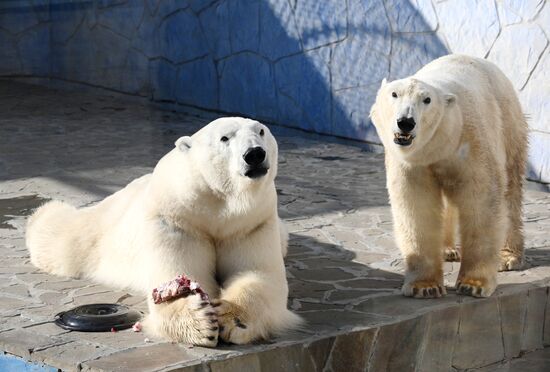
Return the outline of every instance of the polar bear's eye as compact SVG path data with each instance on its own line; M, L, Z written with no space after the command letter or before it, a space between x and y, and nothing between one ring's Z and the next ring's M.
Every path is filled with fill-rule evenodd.
M259 133L261 135L259 136L264 136L264 131L262 128Z
M431 102L431 98L430 97L426 97L423 101L424 104L429 104Z
M222 136L220 140L223 142L226 142L230 139L228 137L224 136Z
M398 97L396 92L392 92L392 96L393 98L397 98Z

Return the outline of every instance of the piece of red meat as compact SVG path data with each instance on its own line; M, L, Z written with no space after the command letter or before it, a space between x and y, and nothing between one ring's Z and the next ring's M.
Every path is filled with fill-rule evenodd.
M158 287L153 289L152 296L155 304L158 304L172 300L176 298L199 294L202 300L207 301L209 300L208 296L200 287L198 283L190 279L183 274L170 281L162 284Z

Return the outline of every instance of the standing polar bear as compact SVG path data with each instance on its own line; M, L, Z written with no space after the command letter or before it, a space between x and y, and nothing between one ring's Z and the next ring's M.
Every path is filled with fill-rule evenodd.
M300 318L286 309L288 290L283 259L286 252L288 235L278 216L276 190L273 182L277 172L278 145L267 127L256 121L242 118L222 118L212 122L192 136L178 139L175 148L161 159L152 173L139 178L95 206L79 209L58 201L51 202L38 209L29 221L26 240L33 264L47 272L57 275L89 278L111 286L131 289L149 296L149 313L144 323L145 331L166 339L206 346L215 346L219 338L227 342L243 344L299 325ZM155 305L151 296L152 289L182 273L197 281L213 301L202 301L200 294Z
M406 271L403 295L418 297L439 297L445 294L442 267L444 248L451 254L454 247L454 234L458 227L461 250L461 265L456 285L457 293L481 297L491 296L497 286L497 270L511 270L520 268L523 259L522 210L522 183L525 167L527 147L527 124L512 84L494 64L481 59L458 55L450 55L435 60L410 77L388 83L384 80L371 111L371 117L386 150L387 185L393 214L396 239L406 261Z

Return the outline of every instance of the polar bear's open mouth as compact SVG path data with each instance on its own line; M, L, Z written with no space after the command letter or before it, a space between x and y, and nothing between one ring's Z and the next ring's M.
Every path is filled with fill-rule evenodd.
M411 134L405 134L397 132L395 132L394 135L394 143L401 146L407 146L411 145L412 142L415 137Z
M259 178L267 174L267 173L269 169L270 168L262 166L260 167L249 168L245 173L245 176L254 179Z

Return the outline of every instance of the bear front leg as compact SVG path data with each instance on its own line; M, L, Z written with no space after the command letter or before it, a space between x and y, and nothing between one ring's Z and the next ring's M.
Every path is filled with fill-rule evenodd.
M143 244L142 252L145 254L139 256L140 263L134 266L144 268L140 270L127 270L134 281L144 280L144 290L148 298L149 313L143 323L145 332L153 336L172 341L212 347L218 343L218 328L216 312L208 299L204 299L198 294L178 298L155 304L152 295L153 289L173 280L178 276L182 274L199 285L204 292L211 298L218 297L219 289L214 276L216 261L215 249L209 240L189 234L173 225L165 222L152 225L143 230L143 239L138 240Z
M456 241L456 235L458 224L458 211L456 207L452 205L450 201L446 198L444 198L443 225L444 253L444 257L445 261L450 262L460 262L460 251Z
M456 285L457 293L477 297L489 297L497 287L497 273L500 261L499 252L504 243L507 224L507 220L502 199L497 193L485 191L485 195L480 192L468 194L479 196L474 200L466 193L459 203L459 212L462 255L461 260L461 265Z
M272 335L297 326L301 321L299 317L291 312L287 308L288 287L283 259L281 252L281 237L278 217L274 217L248 234L241 238L223 242L217 246L217 256L218 274L222 281L222 287L220 299L211 301L217 313L220 330L219 337L224 341L237 344L244 344L256 340L265 339Z
M437 298L447 294L443 282L443 275L442 266L443 262L442 205L442 198L441 191L427 168L423 167L406 167L400 164L390 164L388 166L388 186L394 223L394 231L397 243L403 255L406 265L405 280L401 292L406 296L421 298Z

